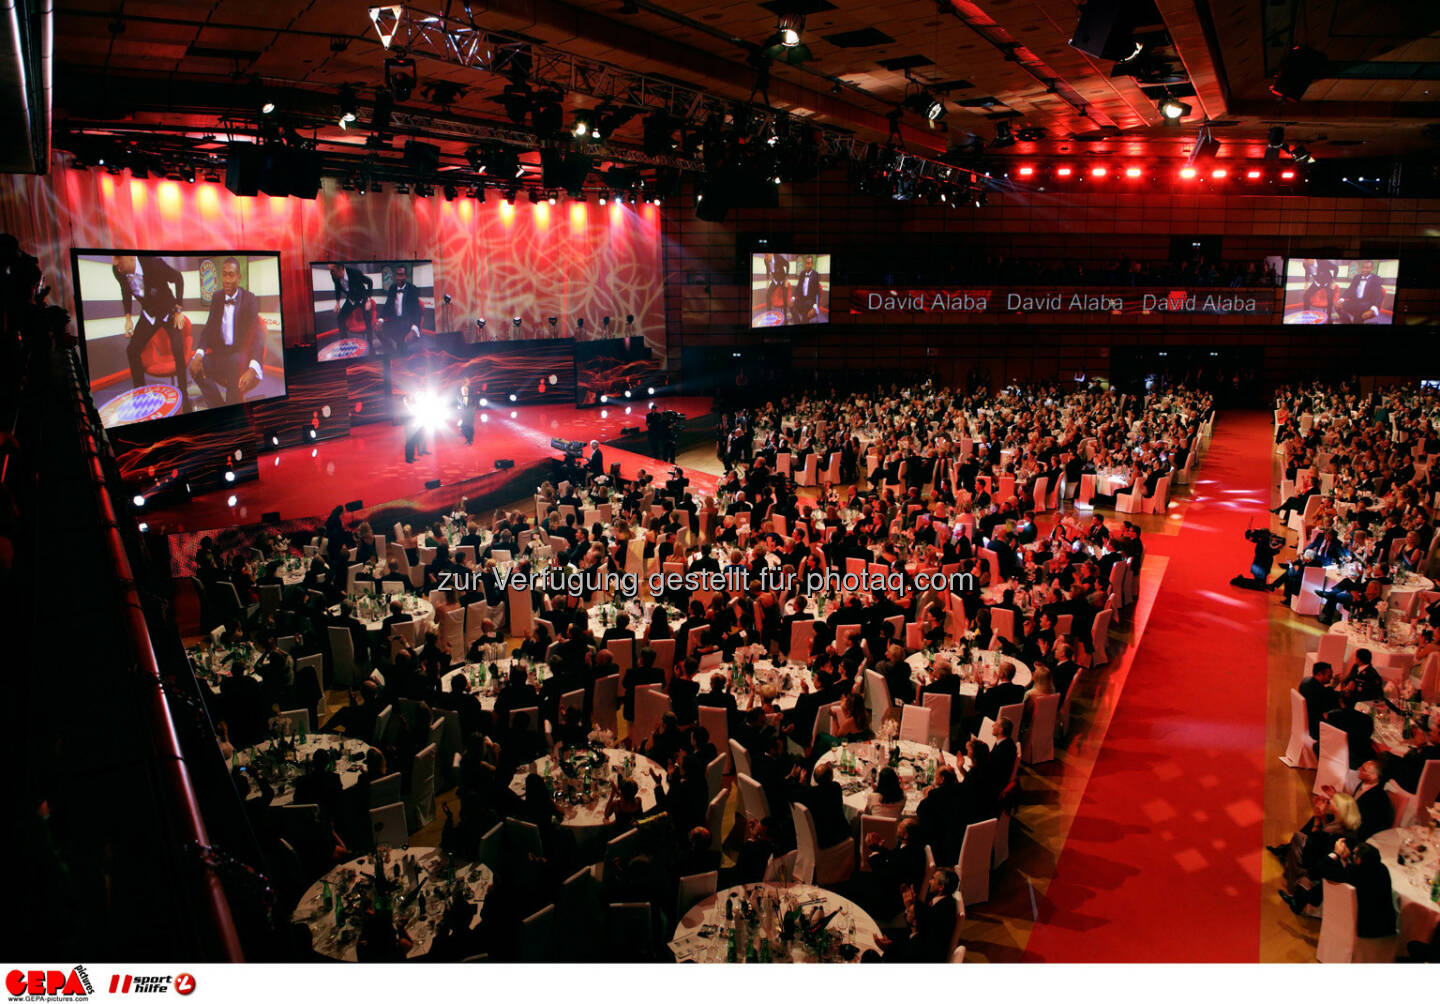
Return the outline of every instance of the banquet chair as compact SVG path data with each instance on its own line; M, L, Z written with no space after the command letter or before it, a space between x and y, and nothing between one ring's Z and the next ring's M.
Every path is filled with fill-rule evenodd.
M503 867L506 823L498 822L481 836L476 856L477 862L485 865L493 870Z
M1440 653L1430 653L1422 665L1418 689L1422 699L1431 702L1440 702Z
M812 648L815 636L816 624L815 620L798 620L792 622L787 652L789 660L806 664L810 662Z
M742 774L750 775L751 771L751 761L747 750L736 740L732 738L728 740L732 771L737 775ZM716 744L718 749L719 744L717 740Z
M465 609L457 608L443 611L442 638L449 647L450 665L463 663L466 649L464 637Z
M715 746L724 761L723 767L729 768L728 741L728 713L726 709L701 705L698 709L698 724L708 732L710 740Z
M348 628L331 627L324 632L330 643L330 684L338 689L360 683L360 668L356 661L356 641Z
M1054 759L1054 742L1060 697L1059 693L1035 695L1029 732L1024 746L1025 762L1030 764L1043 763Z
M565 932L566 949L565 954L567 960L586 962L600 960L599 935L604 929L605 913L596 866L590 865L580 869L566 879L561 885L555 906L557 928Z
M818 482L818 457L814 452L806 456L804 465L795 475L795 481L798 486L816 486Z
M823 886L845 881L853 873L855 865L855 842L853 837L846 837L843 841L826 848L819 847L813 816L806 805L796 802L790 806L796 834L797 850L795 877L798 882Z
M1305 655L1303 677L1307 678L1313 675L1314 665L1318 662L1328 662L1339 675L1344 670L1347 644L1346 638L1343 634L1327 632L1321 635L1317 651Z
M1305 697L1300 696L1300 691L1292 688L1290 692L1290 741L1279 760L1285 765L1311 769L1315 768L1316 763L1314 742L1310 737L1309 715L1305 709Z
M698 667L700 671L704 671L716 668L722 664L724 658L724 654L721 650L717 650L700 655Z
M283 599L283 587L279 585L259 585L257 589L259 604L259 608L262 613L267 613L277 609Z
M870 713L877 726L885 716L892 709L892 701L888 683L883 675L873 670L865 670L865 685L867 701Z
M1054 631L1056 638L1068 637L1072 632L1073 620L1074 614L1061 614L1056 617Z
M408 848L409 832L406 821L405 805L402 801L369 809L375 846L384 843L394 848Z
M712 870L705 872L680 877L674 917L677 923L697 903L715 894L717 890L718 880L718 870Z
M653 911L650 903L646 902L610 903L606 919L606 928L610 941L607 961L646 962L654 961L656 953Z
M531 631L533 615L533 598L530 589L521 589L512 582L507 582L506 591L506 603L510 613L508 631L511 637L527 637Z
M513 560L513 555L511 550L507 549L497 549L492 549L491 556L497 563L507 563Z
M377 714L374 731L369 741L374 745L383 745L393 712L392 706L388 705Z
M674 667L676 660L676 641L672 639L656 639L650 642L649 647L656 652L656 667L668 673Z
M620 676L616 673L596 680L594 687L591 718L593 725L615 734L617 729L617 711Z
M295 659L295 688L298 695L307 695L314 700L313 708L308 702L307 706L313 716L311 731L319 731L328 716L327 700L320 682L323 671L323 656L319 653Z
M1396 812L1394 817L1395 827L1424 826L1427 822L1426 815L1429 807L1433 805L1440 796L1440 760L1431 760L1423 767L1414 796L1405 793L1404 803Z
M995 836L991 859L992 870L998 868L1008 860L1010 828L1014 813L1012 808L1003 807L997 812ZM1003 796L1001 800L1002 806L1006 804Z
M919 622L907 622L905 626L904 645L908 651L916 651L924 647L924 639Z
M1034 485L1033 492L1033 498L1035 510L1037 513L1046 511L1048 498L1046 490L1047 481L1043 478L1037 478Z
M1319 726L1319 751L1316 777L1313 788L1314 793L1321 793L1324 787L1329 786L1336 791L1349 791L1352 787L1347 784L1350 756L1348 734L1322 720Z
M723 791L723 778L727 757L726 753L721 752L707 764L706 769L707 792L709 798L714 798L717 793Z
M649 740L660 724L664 714L671 710L670 697L657 685L647 685L637 689L634 700L635 720L632 724L630 734L631 750L638 750L641 744Z
M1075 504L1076 508L1088 509L1093 507L1093 497L1095 493L1096 479L1095 474L1082 474L1075 498Z
M1120 513L1140 513L1143 508L1143 482L1138 480L1130 486L1129 491L1123 491L1116 494L1115 499L1115 512Z
M841 454L837 452L832 455L828 464L824 470L819 473L819 483L823 485L838 485L840 481L840 470Z
M574 709L583 715L585 698L585 689L577 689L563 693L560 697L559 708L562 717L567 709Z
M1156 514L1164 514L1168 506L1168 496L1171 480L1171 476L1167 475L1157 479L1154 493L1143 500L1141 511L1145 513Z
M397 771L372 781L369 786L368 808L372 809L402 801L402 775Z
M539 707L531 707L510 709L507 722L508 728L512 731L516 730L523 720L528 731L539 731L539 724L540 718Z
M775 467L776 473L783 476L791 475L794 456L788 450L776 453L776 460Z
M964 964L966 953L966 946L962 945L957 945L952 951L949 960L949 964Z
M605 643L606 649L611 653L616 667L622 674L634 666L637 644L634 639L613 639Z
M978 547L975 554L988 565L990 573L990 582L992 586L997 585L1002 581L1000 568L997 553L990 549L985 547Z
M990 611L991 615L991 624L995 635L1013 643L1016 641L1015 632L1015 622L1016 618L1015 611L998 607L992 607Z
M929 742L933 714L928 707L914 705L905 705L902 710L899 734L899 739L925 744Z
M1072 717L1072 707L1080 687L1081 681L1085 678L1087 670L1082 666L1072 679L1060 704L1057 714L1057 737L1063 737L1069 734Z
M1316 951L1316 962L1334 964L1394 962L1396 947L1394 935L1380 938L1360 938L1357 933L1358 917L1357 893L1353 885L1324 880L1321 913L1321 924Z
M555 921L556 907L551 903L522 920L519 938L519 961L531 963L553 961L555 957Z
M1108 650L1110 625L1113 618L1113 610L1107 608L1098 612L1094 618L1092 625L1092 654L1091 667L1103 666L1109 662L1109 655Z
M736 783L740 793L740 813L748 820L763 820L770 817L770 809L767 796L759 783L746 774L736 774Z
M436 770L437 745L433 741L415 755L412 763L410 793L406 801L407 817L412 824L411 831L418 831L433 822L435 815Z
M632 827L607 841L602 858L601 871L602 883L621 873L631 860L641 850L640 832L638 828Z
M405 583L393 581L385 581L381 583L382 592L386 595L398 595L404 592Z
M956 869L960 881L959 892L965 904L983 903L989 899L991 863L998 820L992 819L969 824L966 828Z
M863 814L860 818L859 832L860 840L860 851L859 870L869 871L867 851L867 838L872 833L880 834L884 848L893 849L897 845L899 818L895 816L872 814Z
M965 921L965 905L964 896L958 888L952 895L955 901L955 919L947 950L947 957L951 963L959 963L964 961L965 947L959 944Z
M724 843L723 825L725 808L729 797L729 790L723 788L708 802L706 817L706 824L711 836L710 849L717 852L721 851Z
M884 623L890 624L893 629L893 638L898 643L903 641L905 623L903 614L898 614L884 619Z
M502 862L524 860L531 856L544 857L544 850L539 827L534 823L508 816L504 821L504 853Z
M795 869L798 854L797 850L793 849L779 857L772 854L768 861L763 878L764 882L776 882L789 883L794 881Z
M483 601L467 604L465 608L465 620L464 643L467 649L482 633L482 621L490 616L488 604Z
M1325 570L1322 566L1304 568L1302 575L1302 582L1299 590L1292 599L1290 605L1293 612L1303 616L1318 616L1324 608L1324 601L1317 595L1317 591L1325 586Z
M307 731L309 723L310 712L305 708L289 710L280 710L271 721L272 726L277 727L282 736L297 736Z
M951 723L953 696L948 694L928 693L922 696L922 704L930 713L929 731L926 742L948 752L951 747Z
M845 557L845 574L859 576L863 576L866 570L867 563L863 558Z

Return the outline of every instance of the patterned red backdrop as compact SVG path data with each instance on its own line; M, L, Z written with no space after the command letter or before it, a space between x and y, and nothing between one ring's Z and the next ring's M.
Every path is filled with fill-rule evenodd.
M313 343L308 262L321 260L430 259L434 262L438 328L473 332L475 318L486 317L489 332L512 338L511 317L523 317L525 334L551 331L546 319L553 314L567 323L562 333L573 336L575 318L585 317L585 337L602 337L601 317L612 317L611 336L623 333L625 315L634 314L634 329L663 359L665 351L659 208L651 204L531 203L522 197L512 206L493 193L488 201L425 199L388 192L362 195L338 190L329 179L317 200L234 196L219 183L145 179L56 166L49 177L0 176L0 226L20 239L22 247L38 256L55 289L51 300L74 310L69 250L74 247L174 250L226 247L281 252L285 337L289 346ZM448 292L452 304L438 302Z

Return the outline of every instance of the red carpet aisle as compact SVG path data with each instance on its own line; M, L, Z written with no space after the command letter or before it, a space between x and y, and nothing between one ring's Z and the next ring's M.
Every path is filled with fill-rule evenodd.
M1177 537L1147 536L1149 552L1169 555L1169 564L1103 747L1028 942L1027 959L1056 962L1256 962L1258 955L1263 788L1268 595L1231 588L1228 579L1248 567L1251 550L1242 535L1250 522L1264 527L1272 444L1269 414L1228 412L1217 418L1212 446L1192 487L1195 495Z

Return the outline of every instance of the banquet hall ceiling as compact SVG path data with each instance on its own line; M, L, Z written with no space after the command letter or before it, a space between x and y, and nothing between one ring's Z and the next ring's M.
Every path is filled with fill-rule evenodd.
M1157 158L1186 155L1207 118L1225 156L1262 156L1269 128L1278 123L1319 157L1390 155L1436 149L1440 131L1440 4L1373 0L1155 0L1140 29L1162 61L1157 73L1192 110L1178 125L1167 125L1155 105L1158 90L1069 44L1079 16L1076 0L895 0L878 4L844 0L796 0L807 13L802 37L811 57L799 65L769 64L767 88L757 92L757 60L788 0L568 0L500 0L467 4L456 0L420 0L410 11L470 19L480 28L703 89L729 101L764 100L808 120L884 143L891 130L890 113L919 88L942 99L947 113L934 129L915 110L902 113L900 139L910 151L938 153L979 140L992 154L1025 155L1088 153ZM214 128L218 116L252 116L258 87L284 94L298 106L332 103L341 85L354 85L364 102L383 81L385 55L364 3L353 0L61 0L56 7L56 123L134 118ZM504 124L503 76L417 54L419 86L401 108L432 117ZM1309 45L1329 60L1300 101L1282 102L1267 91L1286 51L1294 44ZM447 81L460 89L443 107L427 88ZM357 133L322 126L321 139L360 143ZM636 118L611 139L639 143L641 124ZM1013 135L1035 137L997 149L993 140L1007 125ZM597 101L571 93L565 102L568 115Z

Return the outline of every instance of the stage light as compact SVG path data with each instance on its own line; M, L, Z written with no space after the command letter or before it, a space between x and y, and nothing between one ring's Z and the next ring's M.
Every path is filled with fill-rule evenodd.
M264 115L269 115L274 113L276 106L274 102L266 100L261 106L261 113Z
M132 498L133 505L137 508L143 508L146 504L146 497L142 494L137 494Z
M600 403L604 404L609 402L607 401L609 400L608 395L601 394L600 399Z
M1140 168L1136 167L1128 167L1125 172L1126 177L1131 178L1137 178L1141 176L1142 172Z
M608 315L604 315L602 318L602 325L607 328L611 325L612 321L611 317Z
M446 201L452 201L458 196L458 191L454 185L450 184L445 184L441 190Z
M1167 94L1159 101L1157 106L1159 111L1166 121L1177 122L1190 113L1192 109L1190 105Z
M513 410L510 413L510 419L514 419L518 417L518 412Z
M1227 177L1228 171L1223 168L1217 168L1212 170L1211 177L1218 180Z
M626 318L626 324L633 324L634 320L634 314L627 313Z
M605 206L607 203L607 197L603 191L599 196L598 200L599 206Z
M1194 167L1185 167L1180 170L1180 177L1188 180L1196 177L1198 173Z
M235 472L232 470L226 470L224 474L224 480L229 483L233 483L235 480Z
M476 318L475 323L476 327L483 330L486 326L487 321L483 318Z
M594 140L602 139L602 128L599 115L595 112L587 110L576 111L572 132L575 137L580 138L588 137Z
M632 392L627 389L624 393L624 398L628 399L632 398Z
M991 148L1002 148L1014 145L1018 141L1014 135L1011 123L1007 121L1001 121L996 124L995 131L995 137L991 144Z
M655 388L652 386L647 388L647 392L649 396L654 396L655 392Z
M1285 127L1280 125L1270 126L1267 135L1267 146L1264 155L1265 160L1278 160L1280 152L1285 148Z
M149 527L147 522L141 521L143 522L138 523L138 530L143 533L148 531Z
M547 377L547 381L549 385L553 386L558 383L558 376L552 373Z
M547 197L547 201L549 205L553 206L557 204L557 199L556 195L552 193Z
M1034 175L1035 169L1029 166L1018 167L1017 174L1022 177L1030 177Z
M489 418L488 414L481 414L480 419L481 423L488 423Z
M1073 173L1071 168L1067 167L1062 167L1057 169L1056 173L1058 177L1070 177Z
M512 392L508 397L509 401L513 403L518 400L517 395Z
M489 406L488 398L482 397L479 400L479 406L483 408Z
M1096 166L1091 169L1091 177L1102 178L1108 175L1108 169L1103 166Z
M1247 179L1254 180L1261 178L1261 171L1253 169L1246 172Z
M227 506L234 508L237 504L237 496L231 494L227 499Z
M1284 170L1280 172L1280 177L1285 180L1292 180L1295 176L1295 172L1292 170Z
M601 414L601 418L604 419L608 418L608 410L602 410Z
M628 415L632 413L632 408L628 406L625 409L625 414Z
M585 319L582 317L578 317L575 322L577 329L583 330L585 322Z
M558 327L558 316L552 315L547 318L547 320L549 325L553 328Z
M385 59L385 83L394 96L395 100L402 102L407 101L412 95L418 76L415 61L408 57L395 56Z
M506 202L513 206L516 200L518 193L518 189L514 188L511 188L506 191L505 196Z
M277 447L281 444L278 435L272 434L270 438L271 444L273 447Z
M512 323L514 327L518 328L523 324L522 319L518 316L512 317Z
M318 431L312 426L307 429L307 437L312 441L318 440Z
M357 102L354 89L350 84L344 84L340 89L339 95L340 113L338 123L342 128L346 128L357 119Z
M1315 157L1307 149L1304 145L1296 143L1291 148L1291 153L1293 160L1297 163L1307 165L1315 162Z
M801 13L785 13L780 16L777 28L780 44L787 48L792 48L800 44L801 37L805 24L805 15Z

